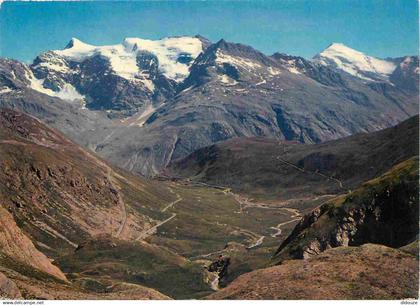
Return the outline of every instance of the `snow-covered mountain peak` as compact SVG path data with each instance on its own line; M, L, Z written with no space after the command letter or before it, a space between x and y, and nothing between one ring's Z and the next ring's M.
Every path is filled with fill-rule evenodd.
M377 80L379 79L386 80L391 73L395 70L396 66L393 62L369 56L357 50L351 48L341 43L332 43L329 47L314 57L314 61L327 66L331 66L335 68L340 69L348 73L358 77L370 80Z
M330 44L324 51L329 50L338 50L336 51L342 50L346 50L352 52L360 52L345 45L345 44L337 42L334 42Z
M70 41L68 43L64 49L79 48L81 48L89 46L90 47L94 47L92 46L87 44L78 39L79 38L72 37Z
M139 53L146 52L153 54L157 58L159 66L159 71L168 78L177 82L181 81L187 77L189 73L189 67L195 59L203 50L202 41L196 37L174 37L164 38L160 40L152 40L137 38L125 38L121 44L100 46L96 46L85 43L73 37L65 49L53 51L54 53L71 61L80 62L93 56L99 55L105 58L110 62L112 70L118 75L124 78L131 80L136 78L143 73L137 64L137 58Z
M80 40L76 38L72 38L67 45L63 50L58 50L52 51L55 53L61 56L68 58L72 60L79 61L86 57L91 56L94 52L97 47L94 46L83 42Z

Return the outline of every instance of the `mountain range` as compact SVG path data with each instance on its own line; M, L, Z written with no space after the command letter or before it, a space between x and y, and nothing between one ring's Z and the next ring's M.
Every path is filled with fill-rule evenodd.
M38 117L61 131L80 144L97 153L119 167L148 176L155 176L172 161L182 158L199 148L235 137L265 137L305 143L318 143L339 138L360 132L369 132L392 126L417 113L418 79L418 57L412 56L390 59L377 59L335 42L311 60L279 53L268 56L249 46L227 42L223 40L213 43L201 36L191 37L173 37L155 41L127 37L121 44L106 46L92 46L73 38L63 50L49 51L38 56L30 66L6 58L0 61L0 83L1 105L21 110Z

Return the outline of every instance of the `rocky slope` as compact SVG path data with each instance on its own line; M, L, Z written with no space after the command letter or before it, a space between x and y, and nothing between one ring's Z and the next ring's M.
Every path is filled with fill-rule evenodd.
M209 296L208 299L251 299L256 300L287 299L395 299L418 298L418 261L415 256L397 249L390 248L385 246L368 244L358 247L342 247L330 249L319 255L306 260L288 260L281 265L255 271L241 276L226 288Z
M67 279L60 269L53 265L49 259L44 254L37 250L32 242L19 228L10 214L2 207L0 207L0 252L4 255L12 256L15 260L33 267L64 281Z
M162 294L143 286L161 288L166 280L168 269L175 275L183 273L186 284L179 289L185 294L191 293L191 281L197 284L199 292L210 290L203 282L195 280L202 277L201 267L172 252L158 246L139 241L144 232L155 232L162 221L172 214L161 210L175 200L170 188L164 183L155 182L132 176L123 171L112 168L107 163L68 140L60 133L46 126L38 120L16 111L0 109L0 182L0 196L2 206L0 210L0 271L16 284L24 297L69 299L82 298L165 298ZM98 278L93 274L75 272L76 268L68 268L61 258L65 256L74 263L74 256L85 251L87 241L95 242L103 241L103 268L107 264L113 268ZM131 256L113 263L112 250L119 256L122 246L118 244L125 240L128 253L141 253L142 263L134 269L140 274L149 270L154 260L159 260L160 270L154 270L155 278L145 280L139 276L120 276L127 268L122 262L132 267L134 263ZM92 261L87 261L86 269L90 268ZM5 287L11 287L10 282L5 280ZM79 265L84 260L79 257ZM58 266L51 264L52 259ZM65 270L66 275L60 269Z
M104 236L94 239L88 240L81 245L77 251L66 253L57 258L57 262L78 287L104 293L108 291L109 282L117 283L134 284L153 288L161 293L176 299L198 298L211 292L210 288L203 280L203 270L202 265L193 262L165 248L142 241L133 242L120 240Z
M154 175L173 160L184 157L197 149L229 138L259 136L310 143L317 143L364 131L373 131L394 125L417 113L418 87L405 84L416 84L418 79L415 56L392 61L394 71L371 70L382 75L367 79L326 63L278 53L268 56L248 46L221 41L213 44L201 37L179 37L153 41L132 38L126 39L122 44L110 46L92 46L73 39L64 50L51 51L39 56L30 67L8 60L0 60L0 106L16 108L36 116L62 131L81 144L92 149L113 163L137 173ZM358 63L348 63L353 67Z
M395 166L385 174L367 182L357 189L346 195L336 198L314 210L309 214L304 216L288 237L280 246L274 256L273 260L276 264L290 258L308 258L330 248L342 246L356 246L367 243L375 243L397 248L410 243L418 237L419 206L418 169L418 157L414 157Z
M394 127L377 132L359 134L338 140L312 145L305 145L294 142L280 141L262 138L238 138L215 144L198 150L183 159L173 162L164 173L169 176L207 183L211 185L220 185L232 187L235 191L261 196L277 198L291 198L345 192L356 187L361 183L382 174L394 165L418 154L418 115Z
M146 186L143 181L136 180L130 181L99 158L67 140L64 136L34 119L20 113L4 109L0 111L0 146L2 171L0 175L1 182L0 193L3 199L3 206L7 208L19 222L21 227L47 251L65 248L73 249L87 237L102 234L108 234L130 239L153 223L153 219L147 216L153 214L153 205L142 214L135 211L135 207L153 199L157 204L162 201L154 194L146 194L138 189ZM130 200L124 200L130 192L136 192L136 196ZM165 196L164 190L161 195Z

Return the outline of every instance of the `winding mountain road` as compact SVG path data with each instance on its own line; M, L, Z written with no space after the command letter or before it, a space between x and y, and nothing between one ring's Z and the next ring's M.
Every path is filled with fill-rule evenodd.
M270 229L272 229L276 231L275 233L271 234L271 237L275 238L281 235L282 232L281 227L287 224L295 222L300 220L302 217L301 213L296 209L288 208L280 208L287 211L293 213L292 218L293 219L283 222L279 223L276 227L270 227Z
M168 222L177 216L177 214L176 213L172 213L172 215L168 218L160 222L159 222L154 226L150 228L145 230L135 239L136 241L145 239L146 238L156 233L158 228L164 224ZM172 188L170 188L170 192L176 194L177 199L169 203L168 205L161 209L161 212L165 212L183 199L178 193L174 192Z
M253 243L247 247L245 248L249 250L251 249L259 246L263 243L265 236L261 236L260 238Z

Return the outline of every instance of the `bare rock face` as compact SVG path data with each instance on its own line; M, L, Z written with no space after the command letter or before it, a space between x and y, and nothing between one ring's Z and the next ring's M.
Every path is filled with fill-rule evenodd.
M28 72L28 67L24 64L14 60L4 59L0 59L0 80L1 88L5 91L5 87L10 89L6 91L12 90L16 90L28 86L30 82L26 76Z
M18 288L14 282L8 278L2 273L0 273L0 299L18 299L22 298L22 296Z
M397 67L390 77L390 80L395 84L405 90L413 92L418 92L419 88L419 57L415 56L407 56L402 58Z
M359 247L342 247L330 249L319 255L311 257L307 260L293 260L285 261L282 265L254 271L240 276L227 287L207 297L209 299L256 299L260 300L281 299L393 299L418 298L418 261L414 255L395 249L384 246L371 244L366 244Z
M0 207L0 250L5 254L16 260L40 270L62 280L66 280L65 276L58 267L54 266L48 258L44 254L37 250L32 242L18 227L10 214L4 208Z
M357 246L366 243L376 243L398 248L410 243L418 236L418 160L416 156L395 166L389 171L380 177L369 181L350 193L323 205L304 216L286 240L282 243L274 256L274 262L279 263L289 258L308 258L331 248L342 246Z

